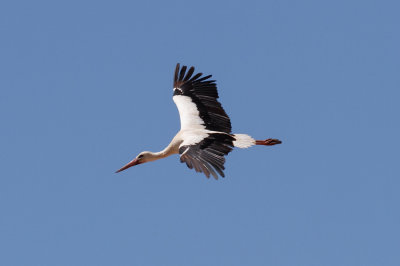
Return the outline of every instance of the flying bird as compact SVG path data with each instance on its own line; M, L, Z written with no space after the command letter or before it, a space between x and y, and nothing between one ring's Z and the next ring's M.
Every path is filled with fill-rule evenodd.
M263 140L256 140L246 134L231 134L231 123L230 119L217 99L219 98L217 90L216 81L210 79L213 75L202 76L202 73L194 74L196 68L190 67L187 71L187 66L182 66L178 63L175 70L173 88L173 99L179 111L181 128L180 130L165 149L159 152L155 152L143 151L135 158L117 171L117 173L136 165L161 159L174 154L179 154L181 162L186 164L190 169L195 169L196 172L203 172L209 178L211 174L217 180L219 175L225 178L224 171L225 156L235 147L242 148L246 148L256 145L261 145L270 146L282 143L280 140L270 138Z

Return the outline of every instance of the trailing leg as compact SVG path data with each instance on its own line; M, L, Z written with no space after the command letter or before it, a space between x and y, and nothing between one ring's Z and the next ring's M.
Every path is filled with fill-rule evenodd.
M270 139L262 140L256 140L255 143L257 145L261 145L270 146L278 144L280 144L283 142L277 139L273 139L269 138Z

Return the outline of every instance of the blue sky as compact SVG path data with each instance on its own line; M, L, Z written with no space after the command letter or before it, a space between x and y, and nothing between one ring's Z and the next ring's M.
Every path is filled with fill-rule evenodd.
M0 5L0 122L1 171L0 186L0 265L336 265L400 265L399 156L400 141L399 108L400 65L399 2L393 1L171 1L2 1ZM172 76L176 62L189 65L216 78L223 107L231 117L234 133L247 133L259 139L274 137L284 140L282 145L233 151L227 158L225 178L215 181L188 169L176 156L135 167L116 175L115 171L143 150L161 151L179 129L178 113L172 99Z

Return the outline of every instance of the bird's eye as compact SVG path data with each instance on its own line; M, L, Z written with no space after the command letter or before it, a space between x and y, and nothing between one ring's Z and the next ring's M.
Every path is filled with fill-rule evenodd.
M142 153L141 155L138 156L138 159L144 158L143 157Z

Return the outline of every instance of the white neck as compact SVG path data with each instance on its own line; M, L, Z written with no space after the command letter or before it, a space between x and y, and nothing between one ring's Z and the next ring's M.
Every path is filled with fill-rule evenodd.
M179 147L183 140L182 140L180 132L178 132L178 134L174 137L170 143L166 148L159 152L150 152L150 157L148 161L152 161L164 158L169 156L173 154L178 154L179 152Z
M153 161L161 159L169 156L178 152L174 152L174 149L169 145L164 150L157 152L149 152L150 156L149 155L148 161Z

